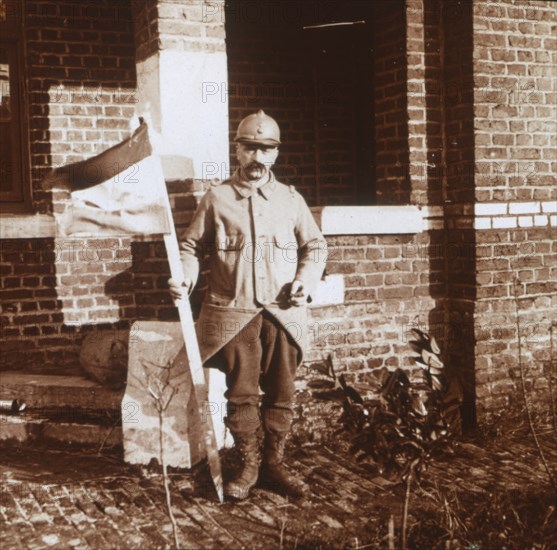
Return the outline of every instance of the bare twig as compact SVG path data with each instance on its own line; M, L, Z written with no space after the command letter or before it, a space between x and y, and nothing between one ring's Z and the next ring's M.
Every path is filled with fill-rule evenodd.
M407 522L409 506L409 502L411 493L411 488L415 469L418 465L420 461L420 458L417 458L412 461L410 465L408 474L405 480L405 495L402 519L401 536L401 546L402 550L407 550Z
M388 523L388 550L395 550L395 535L394 520L394 516L390 515Z
M528 402L526 386L524 367L522 359L522 348L520 327L518 295L517 288L518 282L515 278L513 287L513 291L515 307L515 315L518 346L518 360L522 394L524 401L529 427L531 432L538 452L552 485L557 489L557 484L550 468L548 464L544 453L539 442L532 418L532 413Z
M115 421L110 427L110 428L105 435L97 451L97 455L100 455L106 443L106 442L113 432L116 427L119 421Z
M552 416L552 420L553 428L556 438L557 436L557 413L555 399L555 395L553 389L553 379L554 375L553 370L555 365L557 365L557 357L555 356L554 337L554 330L557 326L557 322L554 321L550 327L550 359L548 379L550 396L550 404Z
M180 548L178 536L178 526L172 510L170 487L170 483L167 471L167 466L164 455L163 436L163 411L159 411L159 431L160 453L161 462L166 501L167 511L172 524L174 540L176 548Z
M409 504L409 500L411 491L412 475L412 471L411 471L405 481L405 497L403 511L402 520L401 535L401 539L402 549L406 550L407 546L407 540L406 536L407 526L407 521Z
M280 537L280 547L278 547L282 550L284 547L284 532L286 524L286 517L283 517L281 524Z
M148 384L148 391L152 396L155 408L157 410L159 422L159 441L160 457L167 510L172 526L175 546L178 550L180 547L178 533L178 526L172 508L170 487L170 483L164 451L163 431L164 423L164 414L171 402L176 392L177 388L170 384L170 369L173 363L169 362L162 371L162 376L152 379L145 364L143 364ZM156 386L157 392L152 388L151 383Z

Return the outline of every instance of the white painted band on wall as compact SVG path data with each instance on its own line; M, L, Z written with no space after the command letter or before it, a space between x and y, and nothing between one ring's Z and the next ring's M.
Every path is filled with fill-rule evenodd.
M479 203L475 205L475 213L474 228L479 230L488 229L503 229L556 226L557 215L549 215L557 212L557 201L515 201L511 202L503 202Z
M475 216L494 216L523 214L557 213L557 201L512 201L507 202L500 202L478 203L475 206Z
M421 211L416 205L399 206L327 206L319 208L311 208L324 235L372 235L395 234L416 234L426 229Z
M27 214L15 215L2 214L0 217L0 239L19 239L40 238L55 237L56 233L56 225L54 216L45 214L39 214L33 215Z
M355 206L345 207L335 206L310 208L325 235L352 235L415 234L425 230L440 230L444 227L442 206L408 206ZM552 201L525 202L481 203L474 205L474 228L480 230L506 228L557 226L557 201ZM0 239L15 238L44 238L57 236L55 222L53 215L4 215L0 216ZM205 194L195 192L195 197Z

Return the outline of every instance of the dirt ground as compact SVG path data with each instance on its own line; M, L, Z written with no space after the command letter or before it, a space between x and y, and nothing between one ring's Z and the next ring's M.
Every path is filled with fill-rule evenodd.
M404 489L374 473L365 465L355 463L339 440L330 443L288 450L288 465L292 472L305 478L311 488L311 495L295 502L257 487L248 501L218 503L203 463L191 471L170 472L172 503L181 548L387 548L389 517L395 524L396 547L400 546L400 522ZM118 452L104 453L11 446L0 451L0 516L2 520L0 546L3 550L51 548L170 548L175 547L171 521L168 516L162 478L158 467L134 467L124 464ZM465 548L472 550L499 548L557 548L557 499L532 438L525 432L464 440L459 443L453 456L447 456L431 465L420 488L415 487L410 500L408 536L408 548ZM557 440L554 432L548 429L542 436L543 448L550 467L557 473ZM233 451L223 454L224 473L230 472L236 463Z

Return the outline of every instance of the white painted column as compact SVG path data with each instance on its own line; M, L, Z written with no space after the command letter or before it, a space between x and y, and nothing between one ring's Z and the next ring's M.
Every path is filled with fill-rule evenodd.
M146 117L161 136L163 164L166 180L204 179L225 178L227 173L221 169L228 165L229 140L228 131L228 105L227 94L211 94L215 86L221 87L227 80L226 52L200 52L165 50L137 64L138 80L138 115Z

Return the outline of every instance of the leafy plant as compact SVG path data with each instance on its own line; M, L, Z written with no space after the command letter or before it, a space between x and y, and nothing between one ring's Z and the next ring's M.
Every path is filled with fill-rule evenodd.
M408 343L417 356L412 357L417 368L408 373L399 368L393 371L382 369L376 383L350 385L343 374L337 380L330 357L320 371L324 374L332 375L335 381L335 388L340 389L342 394L343 411L340 419L344 429L350 434L351 451L357 460L371 462L381 474L391 479L405 482L405 496L402 527L402 547L406 548L406 525L410 492L413 480L424 472L430 459L451 447L453 436L461 433L460 408L462 401L462 390L456 378L448 377L444 363L440 357L441 351L434 338L419 330L413 329L415 339Z
M419 330L413 329L416 339L408 343L417 354L413 359L418 368L410 374L399 368L393 371L383 369L379 374L379 384L359 384L349 385L342 374L338 380L344 395L341 422L351 435L351 450L357 459L371 461L381 473L392 479L402 480L412 472L417 475L424 471L429 458L450 447L452 436L460 433L460 406L462 402L462 392L457 380L447 377L445 366L440 357L440 350L434 338Z

